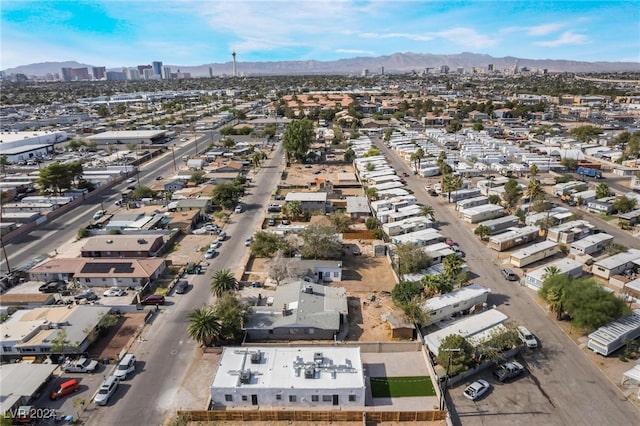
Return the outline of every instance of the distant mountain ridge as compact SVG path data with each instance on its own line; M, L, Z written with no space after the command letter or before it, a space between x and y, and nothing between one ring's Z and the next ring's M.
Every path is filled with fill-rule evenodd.
M427 68L438 68L448 65L450 72L454 72L461 66L468 73L473 68L487 69L489 64L493 64L494 70L513 69L517 63L520 69L525 67L531 70L546 69L550 72L605 72L640 71L640 62L587 62L566 60L517 58L511 56L498 58L485 54L478 54L466 52L450 55L426 54L408 52L376 57L358 57L329 61L308 60L304 61L237 62L238 73L245 75L292 75L315 74L346 74L350 73L361 74L365 69L373 74L380 73L383 67L385 73L405 73L413 71L420 72ZM26 65L4 70L6 74L21 73L28 75L44 75L48 73L59 73L62 67L82 68L87 66L90 70L92 65L82 64L74 61L49 62ZM173 71L189 72L194 77L208 76L210 67L214 76L232 74L231 61L223 63L212 63L193 66L181 65L169 65ZM112 70L121 70L121 68L112 68Z

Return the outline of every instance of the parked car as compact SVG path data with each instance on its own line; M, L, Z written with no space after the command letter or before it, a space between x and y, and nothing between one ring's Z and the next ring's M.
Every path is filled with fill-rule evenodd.
M225 232L224 231L220 231L218 234L217 242L221 242L225 240L227 236Z
M83 300L93 301L98 299L98 297L93 291L89 290L85 290L75 295L74 298L77 300Z
M144 305L164 305L165 301L165 297L161 295L157 295L153 294L147 296L141 300L141 304Z
M210 243L209 249L216 249L220 247L221 245L221 243L217 240Z
M55 390L50 393L50 400L56 400L63 397L75 392L79 389L79 382L75 379L71 379L64 382Z
M278 204L270 204L267 209L269 213L270 212L280 212L281 210L281 206Z
M493 371L493 375L495 376L498 381L503 382L514 378L524 373L525 369L523 365L515 361L510 362L506 362L501 364Z
M63 371L66 373L93 373L97 368L99 362L84 357L77 360L71 360L66 362L63 367Z
M480 379L475 381L466 387L463 394L467 399L475 400L479 398L483 395L490 389L491 386L486 380Z
M275 226L276 224L276 222L274 218L269 218L268 221L268 225L271 226Z
M234 213L241 213L243 212L243 208L242 205L237 205L234 210Z
M290 225L291 222L287 219L282 219L281 222L282 225Z
M526 327L522 326L517 326L517 332L520 339L529 349L534 349L538 347L537 341L535 337Z
M503 268L501 271L501 272L505 278L509 281L516 281L518 280L518 276L516 275L514 271L508 268Z
M160 175L155 178L157 180L162 180L163 178L164 177Z
M132 177L129 178L125 181L128 183L132 183L136 181L136 179Z
M127 353L120 361L113 375L120 380L126 380L127 376L135 371L136 367L136 358L134 354Z
M212 259L217 253L218 252L214 249L210 248L205 253L204 258L207 259Z
M103 217L105 213L105 211L103 210L99 210L95 212L92 218L94 219L92 220L97 220Z
M119 382L118 377L114 376L109 376L103 381L98 390L94 398L94 402L98 405L107 405L110 398L115 392L118 386Z
M250 246L253 241L253 237L247 237L249 238L245 239L245 246Z
M66 289L66 285L64 281L51 281L44 284L39 287L39 291L43 293L56 293L62 291Z
M188 281L184 280L180 280L176 283L175 288L175 293L178 294L183 294L187 292L189 284Z
M125 291L122 289L118 287L112 287L103 293L104 298L105 297L119 297L124 295Z
M410 175L406 172L403 172L402 175L403 177L407 177Z
M131 185L127 186L127 189L130 190L135 190L136 188L136 186L134 185Z
M456 244L450 237L446 237L445 240L445 244L446 244L451 247L456 245Z

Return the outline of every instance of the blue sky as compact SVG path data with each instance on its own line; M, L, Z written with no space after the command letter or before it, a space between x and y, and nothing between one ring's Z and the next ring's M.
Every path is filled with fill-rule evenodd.
M0 7L0 69L38 62L75 60L89 65L115 67L146 64L157 59L171 65L194 65L230 62L232 50L237 52L237 61L333 60L358 56L378 56L401 52L452 54L464 52L483 53L497 57L510 56L534 59L564 59L584 61L640 61L640 9L638 1L593 0L589 1L459 1L335 0L278 1L156 0L102 0L86 1L2 0Z

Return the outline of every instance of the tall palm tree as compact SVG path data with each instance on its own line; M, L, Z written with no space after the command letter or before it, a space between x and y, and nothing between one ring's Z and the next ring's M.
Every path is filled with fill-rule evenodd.
M542 277L544 281L545 280L550 277L558 275L562 271L556 266L551 265L553 266L548 266L544 268L544 272Z
M229 269L224 269L222 270L218 270L214 275L210 285L211 291L217 298L221 297L224 293L237 290L238 288L238 283L236 279Z
M426 205L422 207L421 211L422 215L427 217L431 220L434 221L435 219L435 211L433 207L429 205Z
M442 262L444 275L448 278L449 281L454 281L462 271L462 265L463 263L461 258L455 254L450 255L445 257Z
M527 194L530 199L530 201L535 201L540 200L543 196L544 192L542 188L542 186L538 180L533 179L529 181L527 188Z
M413 167L414 171L417 171L417 160L418 158L416 153L415 152L410 155L410 162L414 163L413 164Z
M462 185L462 178L459 176L450 175L446 175L443 179L443 190L447 191L448 195L448 201L451 202L451 192L459 189Z
M418 165L418 169L422 168L421 167L421 160L425 157L425 153L423 149L424 148L418 148L415 153Z
M561 289L554 288L549 290L546 298L549 304L549 308L551 312L555 313L557 321L562 318L562 314L564 310L563 298L563 294Z
M531 177L532 180L535 180L536 175L539 173L538 165L534 164L532 165L531 165L529 169L529 173Z
M291 217L295 219L301 217L303 212L302 207L302 205L300 201L289 201L285 203L286 209L287 214Z
M219 334L221 330L221 324L212 306L204 306L195 310L186 315L189 322L187 330L189 337L195 340L203 346L207 346L211 345L213 341L218 339Z

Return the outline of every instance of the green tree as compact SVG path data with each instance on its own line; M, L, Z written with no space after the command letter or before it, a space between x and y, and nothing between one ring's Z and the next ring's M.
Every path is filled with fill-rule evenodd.
M250 246L251 254L256 257L271 257L280 250L284 250L286 245L285 241L283 237L274 233L259 231L254 235L254 239Z
M373 217L368 217L365 221L365 225L366 229L371 230L373 230L379 227L379 224L377 220Z
M595 126L591 125L585 125L579 126L574 128L570 130L569 134L579 141L585 143L589 142L598 137L603 131L599 128Z
M416 297L421 296L422 292L422 286L420 283L411 281L403 281L394 286L391 292L392 301L393 301L395 305L402 309L409 302Z
M216 186L212 192L211 200L215 204L227 208L233 208L238 202L240 198L244 193L244 186L234 182L225 182Z
M467 370L472 365L473 359L473 346L463 337L456 334L448 335L441 341L438 352L437 357L438 364L445 368L449 376L454 376Z
M600 183L596 188L595 190L597 199L608 197L610 195L610 191L609 186L605 183Z
M539 173L539 169L537 165L536 164L532 164L529 168L529 173L531 177L532 180L535 180L535 178L538 174Z
M204 306L194 310L187 314L187 319L189 323L187 330L188 336L203 346L210 346L213 342L218 340L219 338L222 327L219 319L213 307L209 306Z
M344 161L348 163L352 163L355 159L356 156L354 151L350 146L344 153Z
M80 239L87 238L90 234L89 230L85 227L80 227L82 228L79 228L77 233L77 237L78 241Z
M269 277L275 281L277 285L280 285L281 281L293 275L293 271L291 261L289 258L284 257L282 250L278 250L275 255L268 263L268 269Z
M283 205L284 209L282 209L286 212L286 216L295 219L302 217L303 213L302 205L300 201L288 201Z
M348 232L350 230L351 222L350 218L346 214L335 211L329 216L329 220L336 230L340 233Z
M154 198L156 194L157 193L150 188L146 186L141 185L141 186L136 187L132 195L137 199L150 198Z
M452 120L450 124L447 127L447 132L450 133L456 133L460 130L462 129L462 125L459 121L455 120Z
M342 244L334 227L318 224L314 224L307 227L299 233L304 243L301 250L302 257L308 259L339 259L342 255Z
M421 278L421 282L423 285L425 290L425 294L430 297L436 294L445 294L451 292L454 288L454 282L448 275L444 274L432 274L430 275L426 275Z
M490 204L500 205L502 200L500 196L496 194L492 194L488 196L488 200Z
M421 325L427 323L430 314L426 312L423 307L424 302L424 298L420 295L416 295L407 302L402 308L404 313L409 320L414 323Z
M392 128L388 128L384 130L383 135L383 139L386 143L387 142L390 140L391 135L392 135L394 130Z
M401 243L396 246L395 256L397 256L396 263L399 275L403 275L415 273L427 268L431 264L431 259L427 253L421 247L414 243Z
M476 120L473 125L473 130L478 132L484 130L484 128L483 124L481 120Z
M421 214L426 217L433 221L435 220L435 210L432 206L428 205L424 205L421 210Z
M452 254L445 257L442 262L443 268L443 273L449 281L454 282L459 277L462 272L462 260L457 254Z
M553 265L552 266L548 266L544 268L544 272L542 277L544 281L545 280L552 277L559 275L561 271L557 266Z
M252 155L252 161L255 167L259 168L263 160L267 158L267 155L262 151L257 150L259 151L254 151Z
M544 197L544 191L541 184L539 180L531 179L528 184L526 192L531 202L539 200Z
M443 183L442 187L444 191L448 193L448 201L451 202L451 192L452 192L458 189L462 186L462 179L460 176L450 175L444 175L443 178Z
M615 209L620 213L626 213L632 211L635 207L638 201L634 198L630 198L625 196L617 197L613 204L614 209Z
M203 170L195 170L191 175L189 179L189 181L193 182L198 185L203 183L206 182L205 173Z
M250 307L239 300L230 294L226 293L217 299L213 308L215 314L218 319L220 326L220 330L218 334L221 341L225 344L237 344L241 343L243 336L243 325L248 318L251 311Z
M475 228L474 233L475 235L479 236L481 240L484 240L491 234L491 230L488 226L484 225L480 225Z
M288 161L294 159L300 162L304 162L310 145L314 138L315 134L313 128L313 123L306 118L301 120L292 120L286 127L283 137L283 145Z
M513 207L517 204L520 199L522 195L522 190L517 180L513 179L509 179L509 181L505 184L504 189L504 193L503 198L507 204L511 207Z
M228 269L223 269L215 272L210 285L211 291L216 297L220 298L224 294L230 292L236 291L238 288L238 283L235 277L232 272Z
M425 153L423 149L421 147L417 149L415 153L415 157L417 162L417 169L420 169L421 167L421 162L424 157L425 159Z
M106 105L103 104L97 107L96 113L101 117L104 118L110 115L110 113Z
M50 190L55 194L60 194L62 190L71 188L71 186L76 168L76 166L71 167L71 164L62 164L58 162L55 162L46 167L41 168L39 172L39 177L37 180L38 185L42 188Z
M365 190L365 194L370 200L374 200L378 198L378 193L377 188L373 187L369 187Z

